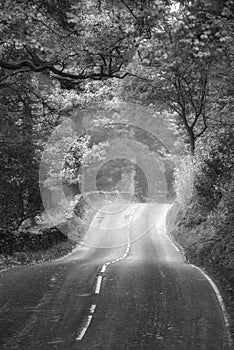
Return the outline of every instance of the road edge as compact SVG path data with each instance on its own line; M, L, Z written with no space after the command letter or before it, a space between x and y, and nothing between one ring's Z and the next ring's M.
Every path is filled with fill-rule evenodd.
M207 272L205 267L201 267L196 265L191 262L186 253L186 251L175 239L171 234L172 230L169 231L167 228L168 218L168 212L173 209L173 207L174 203L168 207L166 212L164 226L165 224L165 232L170 240L172 244L181 254L185 263L188 264L199 271L203 276L209 283L214 291L217 299L220 306L226 331L228 349L232 350L233 348L234 343L232 335L231 325L230 320L232 320L231 316L229 314L225 305L224 298L222 294L222 287L219 289L213 278L213 276L211 277ZM170 223L172 228L175 229L176 227L176 220L178 213L178 207L176 210L176 214L174 218L174 222ZM225 295L224 291L223 294Z

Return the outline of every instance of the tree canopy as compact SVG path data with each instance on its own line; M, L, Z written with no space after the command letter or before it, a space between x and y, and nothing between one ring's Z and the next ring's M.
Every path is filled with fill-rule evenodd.
M68 117L92 104L120 101L138 103L153 108L163 119L173 119L172 128L177 130L190 153L194 154L199 141L205 142L213 137L215 131L215 139L220 140L219 133L222 128L227 129L227 120L233 112L233 103L234 55L233 48L234 30L233 26L234 6L233 1L229 0L224 2L199 0L190 1L150 0L88 0L43 0L39 2L35 0L7 0L0 3L0 72L1 146L2 188L8 188L8 192L20 195L14 201L20 220L36 212L41 200L31 201L32 195L39 199L38 177L37 173L45 142L55 128ZM96 155L104 151L100 143L76 141L91 159L91 148ZM48 163L52 164L56 157L51 147ZM6 198L6 191L1 191L2 198Z
M14 1L8 0L0 5L1 15L1 49L0 66L5 74L5 78L19 73L31 71L39 73L44 72L58 79L67 87L74 86L75 82L86 79L104 79L113 77L122 78L127 74L123 69L131 59L137 45L137 38L146 36L148 29L144 21L146 6L145 2L137 1L132 6L129 1L74 1L70 0L64 1L57 0L43 1Z

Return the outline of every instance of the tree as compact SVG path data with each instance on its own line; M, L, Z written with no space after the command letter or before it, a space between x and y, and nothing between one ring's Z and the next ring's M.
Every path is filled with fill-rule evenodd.
M159 0L116 0L110 1L86 0L43 0L39 2L35 0L8 0L0 4L0 78L2 121L1 163L4 169L2 184L8 186L10 194L22 193L23 202L15 198L14 203L22 203L25 209L31 201L30 193L38 194L38 181L37 172L43 146L55 126L68 117L91 103L96 103L112 99L118 94L126 100L154 106L158 111L173 111L177 114L176 126L185 134L193 154L200 137L204 140L212 135L210 131L222 113L231 114L233 107L233 5L231 0L222 4L218 1L178 1L180 7L174 12L172 5L173 1ZM91 148L95 148L96 155L104 149L94 139L88 147L86 141L77 145L92 158ZM56 159L52 146L49 154L48 165ZM16 211L29 215L29 209L22 211L16 204ZM141 142L144 137L139 130L134 130L135 134L141 134ZM67 170L73 166L67 162ZM75 168L76 170L80 161L79 157ZM69 143L72 139L67 138L65 142ZM72 176L77 177L74 169ZM69 180L69 171L65 174ZM165 119L170 114L164 113ZM55 175L51 171L51 178Z
M37 214L41 209L41 203L38 182L38 167L39 149L35 142L33 121L32 114L32 104L30 100L30 96L24 91L20 91L19 86L12 88L11 86L2 90L1 103L1 118L0 122L1 128L0 150L1 174L0 186L1 204L1 226L10 225L14 227L18 227L22 221Z
M28 73L26 77L24 74L18 74L17 78L12 77L6 82L2 83L1 90L0 106L1 114L0 127L1 131L0 138L0 151L1 157L0 162L1 176L0 181L1 209L1 226L10 226L17 229L25 219L32 218L43 209L40 193L39 180L39 167L42 151L48 136L53 128L57 125L60 118L61 109L59 104L56 101L56 93L51 97L51 91L56 90L51 81L41 83L33 73ZM60 94L59 99L61 104L62 100ZM68 99L66 104L70 105Z
M149 28L152 36L147 40L142 40L135 56L128 69L132 74L123 81L121 96L128 101L140 101L147 105L154 105L159 109L175 111L179 117L179 122L186 133L192 154L194 152L196 140L206 132L212 117L211 111L214 102L217 98L217 90L220 95L220 83L227 85L222 76L225 70L226 79L233 75L233 52L231 43L233 38L232 17L231 6L228 1L224 6L215 6L215 11L209 2L196 1L182 4L179 10L164 17L160 29L153 26Z
M90 78L96 80L111 78L123 78L127 74L123 69L131 57L134 50L134 37L143 33L143 25L139 21L140 15L135 15L126 1L117 1L112 3L94 0L77 2L72 0L63 1L59 0L42 1L30 0L25 1L19 0L7 0L0 5L0 16L1 46L0 65L2 72L2 79L7 80L10 76L29 72L44 73L59 80L65 88L79 87L80 81ZM137 14L141 5L137 1L135 5Z

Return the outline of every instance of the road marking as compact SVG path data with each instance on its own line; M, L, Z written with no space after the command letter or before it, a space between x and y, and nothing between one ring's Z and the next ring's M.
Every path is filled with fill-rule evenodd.
M85 320L84 324L80 332L79 331L77 338L76 336L76 340L82 340L82 339L84 336L92 320L93 316L94 313L96 308L96 304L92 304L89 310L89 316L88 314Z
M170 242L176 250L177 252L181 252L180 251L179 249L176 245L168 235L166 232L166 236Z
M91 322L93 316L92 315L88 315L90 316L87 316L87 319L81 331L76 338L76 340L82 340Z
M165 235L166 233L166 236L169 240L173 246L176 250L176 251L181 253L181 251L178 247L173 241L169 235L168 235L166 227L166 217L169 210L172 206L171 204L167 209L164 215L164 220L163 224Z
M98 275L97 278L97 280L95 290L95 294L99 294L100 292L101 285L103 277L102 275Z
M167 211L163 211L160 216L155 225L155 227L160 233L160 228L162 228L164 232L163 232L167 238L176 250L178 252L180 252L179 248L176 245L172 240L167 233L166 226L166 218L168 211L171 208L169 207L165 210Z
M107 265L108 264L104 264L102 267L102 268L100 272L100 273L104 273L106 271Z
M218 301L221 308L222 313L226 329L227 337L228 341L228 345L230 349L232 349L233 343L230 331L230 326L228 316L224 302L220 292L218 288L215 283L210 276L208 276L206 272L204 270L197 266L193 264L189 264L196 269L202 274L212 287L216 295Z
M127 247L123 255L120 257L104 263L97 277L95 287L95 294L100 294L101 287L103 279L103 274L106 270L107 266L108 266L115 263L120 261L126 258L126 257L129 253L131 245L130 233L132 221L134 216L134 214L135 210L140 206L135 206L129 215L129 225L127 233L128 235ZM90 307L88 316L86 318L82 328L78 332L78 334L76 338L77 341L81 341L84 337L90 325L96 308L96 304L94 304Z
M197 266L193 264L191 264L189 265L196 269L197 269L209 283L213 289L215 293L221 309L223 317L226 330L227 338L228 342L228 346L231 350L233 346L233 343L230 331L230 326L228 316L223 299L219 290L215 283L210 276L208 276L206 272L204 270ZM179 253L180 251L180 250L168 235L166 231L166 220L164 220L164 228L166 235L172 244ZM171 207L169 207L166 212L166 215L170 208ZM183 250L183 248L180 249Z
M129 215L128 213L129 221L129 225L127 233L128 233L128 240L126 249L124 253L121 257L117 258L103 264L102 268L100 272L97 277L95 288L95 294L99 294L100 292L102 282L103 278L102 274L105 272L108 265L113 264L122 260L126 258L126 257L129 253L131 244L130 235L131 224L133 219L135 210L139 207L137 205L136 208L135 206Z
M96 304L92 304L94 305L91 305L90 309L90 313L93 314L94 313L96 308Z

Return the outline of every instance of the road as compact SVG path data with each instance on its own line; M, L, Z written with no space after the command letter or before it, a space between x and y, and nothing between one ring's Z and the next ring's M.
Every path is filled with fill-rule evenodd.
M125 207L121 204L113 204L105 208L104 212L99 212L94 219L81 246L71 255L55 262L11 269L0 274L0 331L0 348L10 350L55 350L90 350L94 349L107 350L150 350L154 349L165 350L218 350L229 349L227 326L224 314L216 292L203 273L195 267L184 262L182 256L165 232L165 217L169 206L165 204L141 204L133 203Z

